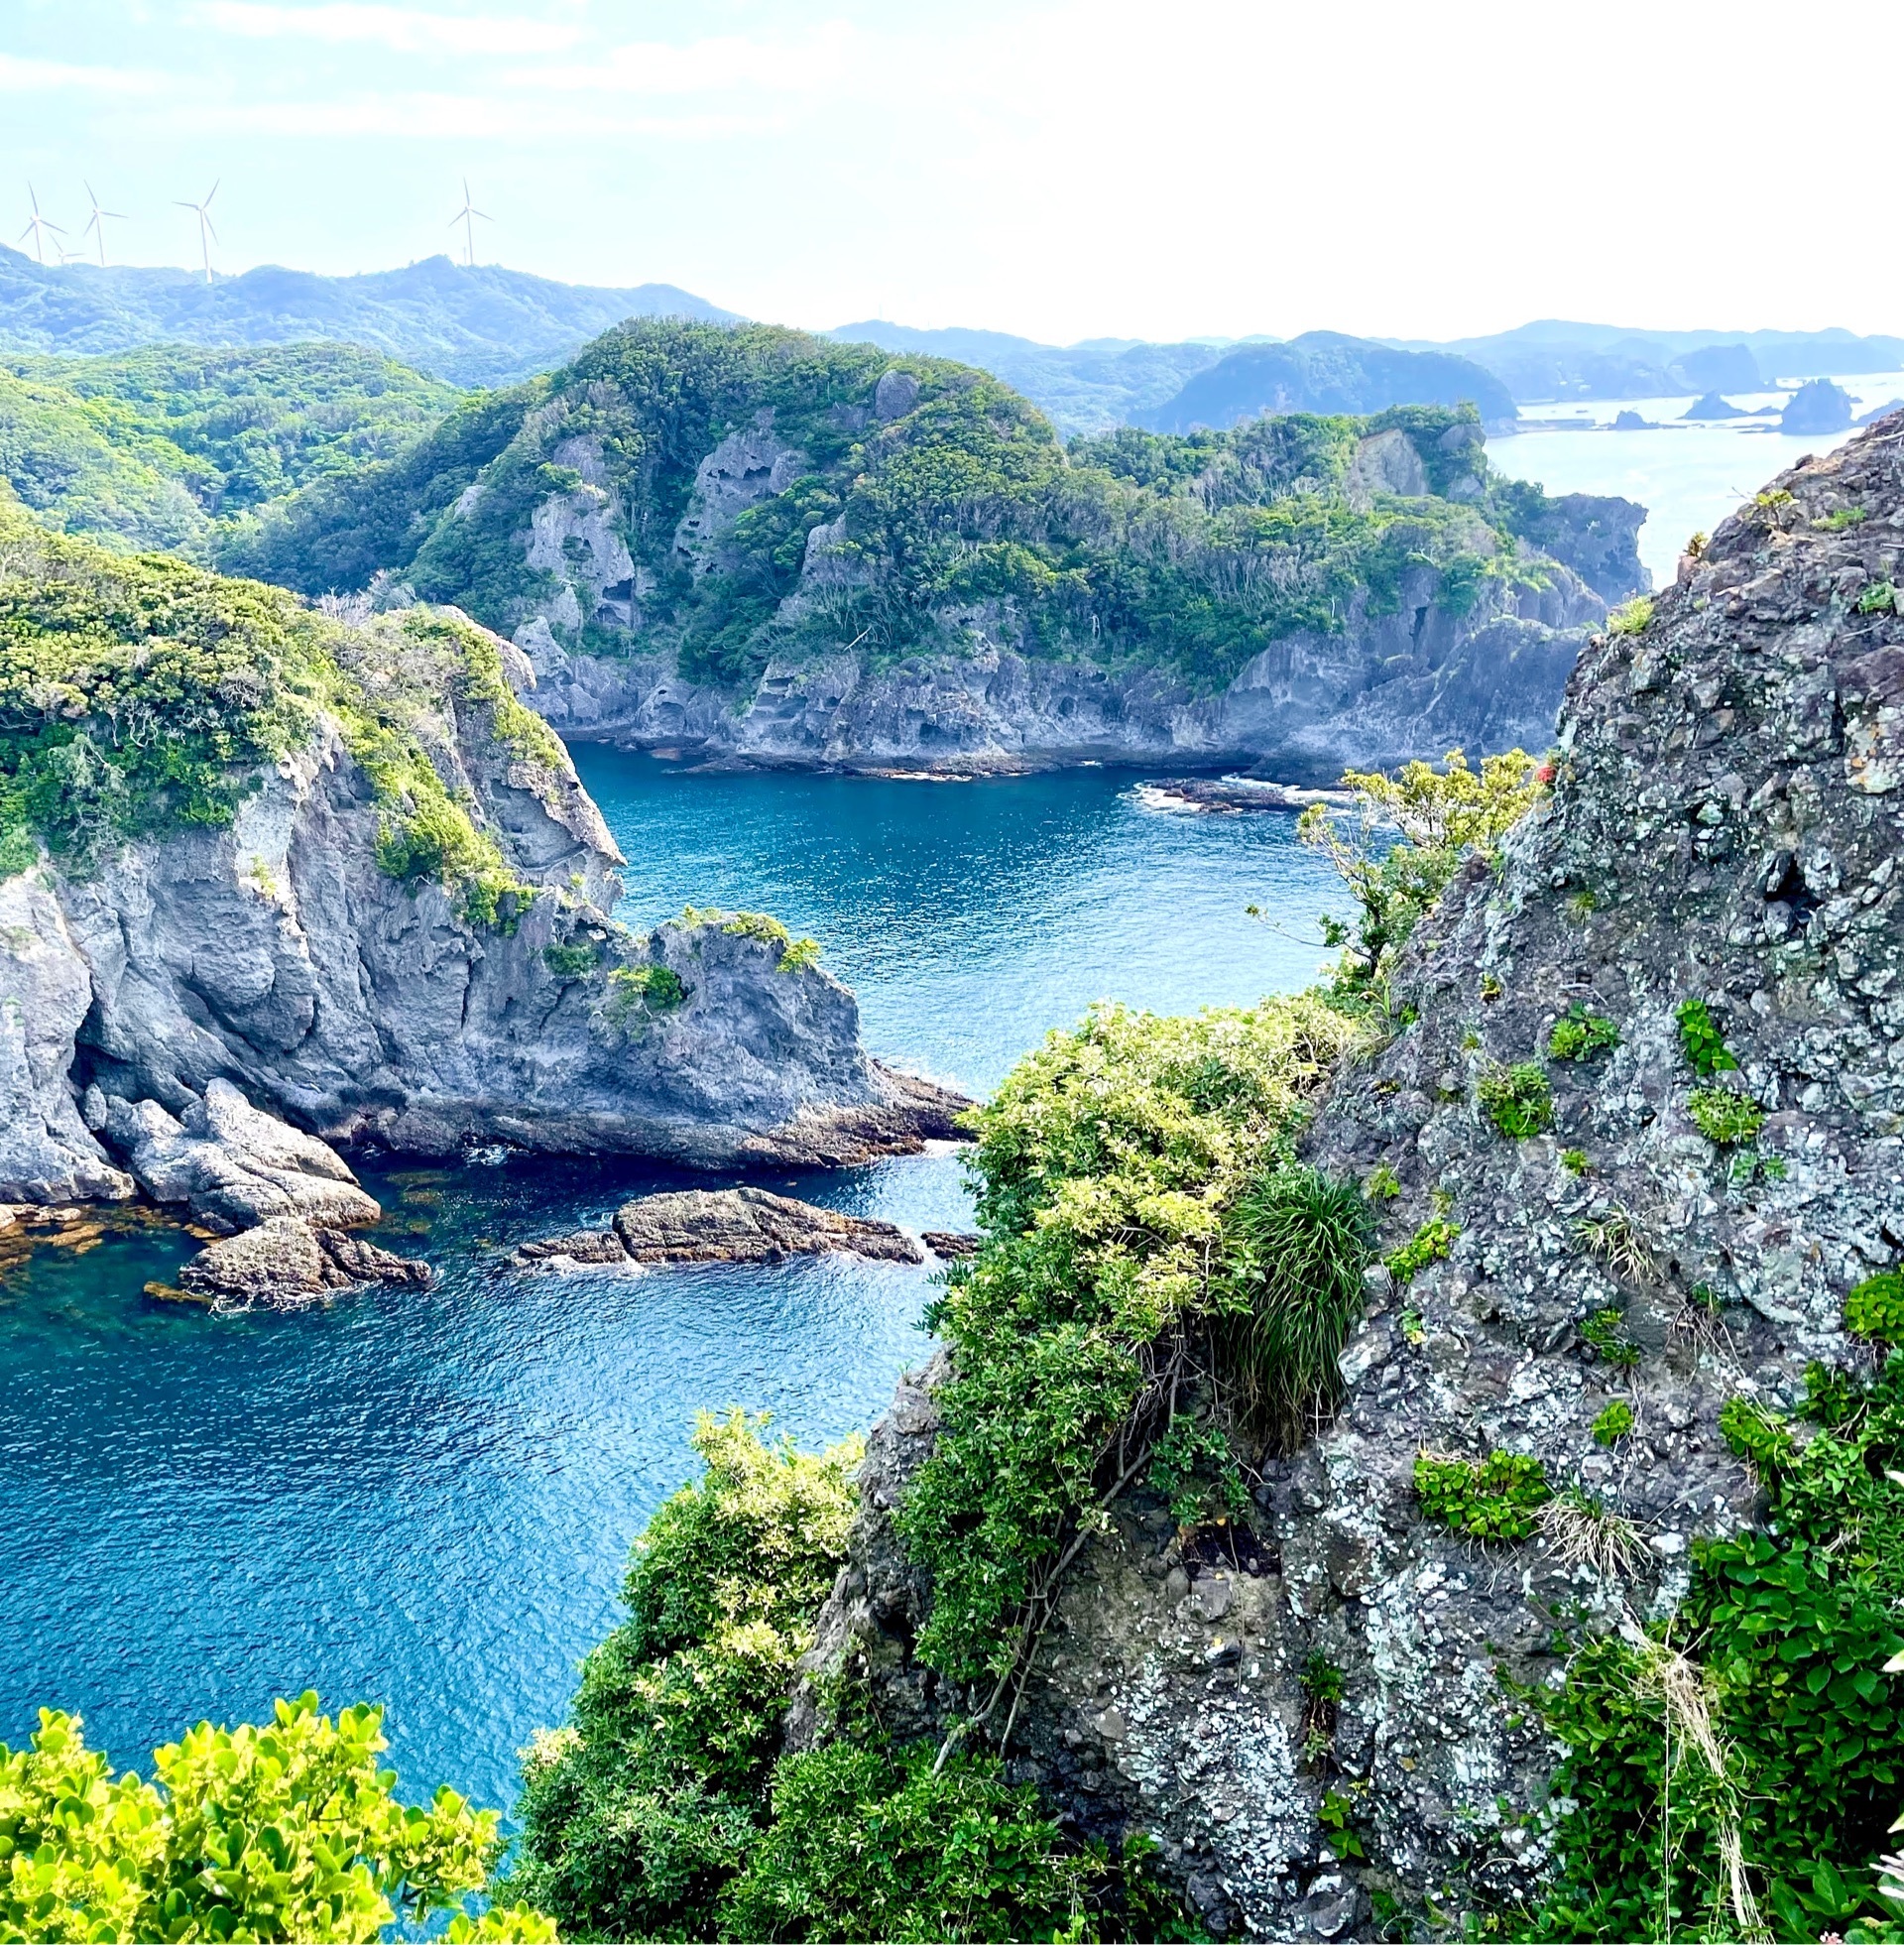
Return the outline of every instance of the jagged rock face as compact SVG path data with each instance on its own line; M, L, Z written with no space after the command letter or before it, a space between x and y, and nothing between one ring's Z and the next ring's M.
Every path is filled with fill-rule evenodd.
M923 1261L923 1249L897 1226L881 1220L856 1218L749 1186L732 1189L663 1192L633 1200L619 1208L611 1231L578 1233L525 1246L516 1254L518 1263L641 1264L725 1262L777 1263L791 1256L844 1252L914 1265Z
M181 1270L181 1289L222 1309L261 1305L278 1309L298 1309L338 1292L377 1283L426 1288L432 1277L427 1265L398 1256L360 1239L291 1214L272 1215L250 1229L207 1247Z
M1539 1812L1556 1752L1502 1685L1557 1681L1556 1613L1599 1627L1668 1610L1685 1588L1691 1540L1750 1520L1755 1487L1718 1432L1719 1407L1739 1391L1790 1402L1809 1359L1847 1363L1861 1355L1841 1329L1843 1293L1904 1249L1904 1004L1898 857L1904 832L1904 625L1885 591L1904 552L1904 416L1783 477L1686 565L1643 633L1597 640L1568 684L1552 795L1509 837L1498 874L1476 862L1421 926L1396 983L1417 1018L1379 1056L1339 1080L1307 1142L1312 1160L1365 1178L1385 1162L1401 1186L1383 1221L1387 1249L1444 1206L1461 1237L1404 1287L1373 1272L1368 1319L1344 1352L1345 1406L1292 1460L1266 1467L1251 1525L1229 1563L1204 1539L1186 1546L1139 1497L1081 1556L1035 1665L1016 1753L1082 1829L1112 1831L1129 1817L1161 1837L1164 1863L1213 1929L1281 1938L1372 1936L1370 1884L1451 1901L1528 1895L1546 1854ZM821 1650L870 1671L882 1711L929 1730L947 1706L907 1651L928 1595L897 1550L885 1513L930 1446L930 1398L911 1384L869 1446L867 1499L848 1567L820 1624ZM1568 1562L1548 1539L1480 1547L1425 1520L1411 1482L1422 1449L1537 1454L1555 1487L1578 1482L1639 1528L1640 1563L1621 1578ZM1696 1085L1674 1015L1687 999L1706 1000L1766 1119L1749 1161L1706 1139L1687 1108ZM1481 1110L1477 1086L1494 1066L1541 1060L1553 1090L1552 1128L1511 1141ZM1577 1002L1618 1026L1618 1047L1578 1063L1548 1053L1553 1024ZM1309 1655L1341 1668L1345 1692L1321 1753L1304 1758ZM1328 1786L1349 1792L1366 1863L1342 1863L1316 1814ZM1610 1308L1638 1360L1628 1372L1591 1350L1582 1322ZM1609 1449L1590 1429L1613 1397L1629 1401L1637 1427Z
M705 755L771 764L981 770L1082 760L1174 758L1255 765L1290 783L1331 785L1346 767L1384 767L1458 746L1485 752L1546 743L1556 702L1590 627L1605 618L1606 602L1569 568L1549 563L1545 590L1488 581L1464 615L1436 604L1432 573L1405 587L1396 612L1373 616L1360 595L1341 636L1296 632L1253 658L1222 693L1200 698L1167 669L1115 669L1021 654L997 616L977 611L967 618L980 639L970 654L922 656L875 672L850 654L770 664L753 695L741 702L685 680L657 656L615 660L565 652L541 622L518 632L537 680L522 697L563 734L640 744L690 744Z

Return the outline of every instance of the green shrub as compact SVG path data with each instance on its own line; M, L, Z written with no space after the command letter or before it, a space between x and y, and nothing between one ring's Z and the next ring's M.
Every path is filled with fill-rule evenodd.
M783 1759L773 1778L771 1823L751 1851L746 1869L721 1899L721 1935L747 1940L1011 1940L1083 1936L1086 1892L1106 1869L1099 1859L1068 1849L1031 1786L1008 1784L996 1760L955 1755L936 1775L929 1744L900 1754L837 1743Z
M445 1785L426 1808L407 1807L391 1795L396 1773L380 1767L381 1710L346 1707L332 1722L309 1694L277 1702L270 1724L220 1728L204 1722L154 1754L151 1783L128 1771L115 1779L105 1755L85 1749L79 1718L44 1709L29 1748L16 1752L0 1743L0 1937L16 1939L327 1939L369 1945L401 1918L409 1926L482 1891L500 1847L497 1812L476 1810ZM504 1905L475 1922L460 1914L446 1933L452 1940L553 1945L555 1926L536 1911Z
M1893 582L1888 579L1881 579L1868 585L1862 590L1856 603L1856 612L1861 615L1892 612L1897 604L1897 590Z
M1154 1444L1146 1482L1150 1491L1164 1500L1178 1527L1190 1527L1216 1516L1242 1520L1248 1512L1250 1499L1224 1433L1213 1423L1178 1417Z
M810 937L802 937L791 942L781 954L777 967L780 972L794 974L817 966L821 955L821 948L817 940Z
M1609 611L1606 621L1607 633L1616 636L1636 636L1642 634L1653 618L1654 602L1651 596L1640 595Z
M1552 1495L1539 1458L1495 1449L1479 1462L1425 1452L1418 1455L1414 1470L1415 1491L1425 1514L1457 1533L1485 1540L1513 1541L1527 1538L1538 1528L1537 1511Z
M1383 1258L1384 1266L1400 1284L1405 1286L1419 1271L1433 1263L1445 1260L1462 1233L1459 1226L1442 1217L1435 1217L1421 1225L1410 1240Z
M561 980L576 980L585 978L596 970L600 959L599 948L593 943L571 942L567 943L551 943L543 947L541 956L546 967L552 975Z
M1867 516L1863 508L1848 507L1839 509L1830 514L1813 520L1810 524L1816 529L1829 532L1841 532L1862 523Z
M1904 1688L1890 1659L1904 1643L1896 1616L1904 1585L1904 1488L1892 1477L1904 1456L1904 1357L1893 1356L1870 1386L1817 1373L1805 1407L1815 1429L1801 1444L1777 1415L1744 1398L1729 1399L1721 1419L1734 1448L1754 1461L1771 1506L1768 1529L1695 1545L1692 1583L1671 1632L1698 1663L1676 1650L1661 1624L1644 1642L1610 1636L1575 1656L1564 1690L1524 1692L1569 1751L1552 1781L1552 1799L1572 1806L1557 1824L1555 1885L1524 1935L1557 1940L1661 1938L1669 1925L1689 1936L1741 1937L1753 1926L1735 1900L1727 1849L1742 1842L1747 1888L1767 1907L1776 1936L1797 1939L1832 1933L1880 1939L1893 1916L1878 1893L1877 1865L1896 1804L1904 1737ZM1689 1705L1709 1718L1706 1758Z
M769 914L745 912L726 914L721 928L728 933L751 938L785 949L790 943L790 934L783 923Z
M1334 1406L1342 1387L1337 1359L1364 1307L1363 1272L1371 1258L1372 1212L1353 1180L1334 1180L1314 1168L1284 1163L1241 1195L1227 1219L1222 1300L1227 1313L1218 1333L1219 1371L1233 1385L1247 1422L1285 1449L1295 1448L1313 1412Z
M1721 1147L1749 1143L1757 1136L1765 1119L1764 1110L1748 1096L1725 1088L1709 1087L1694 1090L1688 1097L1687 1106L1690 1116L1708 1140Z
M1633 1429L1635 1419L1629 1403L1621 1399L1613 1399L1598 1415L1592 1424L1592 1435L1599 1444L1610 1447Z
M1477 1083L1477 1095L1486 1116L1502 1136L1514 1140L1528 1139L1546 1130L1552 1123L1552 1091L1544 1070L1534 1061L1508 1065L1496 1065L1483 1072Z
M672 969L654 962L612 968L607 977L608 995L601 1009L602 1017L615 1027L627 1028L637 1021L676 1009L684 1003L689 989Z
M1130 1419L1162 1429L1172 1361L1206 1339L1235 1290L1227 1275L1226 1212L1270 1170L1311 1097L1344 1052L1367 1038L1356 1021L1306 996L1172 1020L1101 1006L1074 1032L1052 1033L973 1116L981 1252L954 1270L927 1322L954 1352L954 1375L939 1392L940 1432L896 1516L906 1553L932 1580L935 1598L915 1649L922 1661L963 1682L997 1678L1015 1664L1017 1617L1105 1487L1100 1470Z
M538 1736L525 1756L519 1852L508 1884L512 1892L552 1913L566 1933L610 1937L712 1936L720 1897L743 1869L769 1815L768 1789L795 1663L811 1644L813 1621L840 1565L856 1501L851 1481L861 1453L857 1440L815 1457L761 1439L762 1425L736 1412L723 1421L702 1415L693 1441L706 1473L663 1504L638 1545L623 1590L630 1619L588 1655L568 1727Z
M1624 1334L1622 1313L1616 1308L1604 1308L1586 1319L1581 1326L1582 1338L1603 1362L1616 1369L1631 1369L1641 1361L1641 1350Z
M1591 1159L1586 1151L1575 1147L1562 1151L1560 1157L1561 1163L1568 1173L1576 1177L1581 1177L1588 1173L1591 1167Z
M1696 999L1684 1002L1675 1012L1682 1048L1690 1064L1701 1078L1709 1078L1717 1072L1736 1069L1737 1061L1726 1045L1718 1025L1713 1019L1706 1002Z
M1555 1058L1579 1061L1616 1047L1620 1040L1619 1031L1611 1020L1589 1013L1581 1002L1576 1001L1555 1025L1550 1035L1549 1052Z
M1852 1333L1892 1345L1904 1345L1904 1273L1891 1271L1878 1274L1858 1283L1846 1296L1844 1307L1844 1327Z

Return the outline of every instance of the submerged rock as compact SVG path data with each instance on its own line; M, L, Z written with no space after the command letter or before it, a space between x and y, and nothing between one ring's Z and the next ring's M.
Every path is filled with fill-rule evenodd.
M212 1244L182 1268L178 1281L182 1292L223 1305L260 1304L276 1308L298 1308L335 1292L378 1282L426 1288L432 1277L427 1264L402 1258L358 1238L289 1215L273 1215L243 1233Z
M942 1259L957 1259L974 1256L982 1245L983 1238L976 1233L928 1230L921 1232L921 1239L929 1250Z
M379 1204L359 1187L351 1170L325 1144L254 1109L231 1083L215 1076L177 1120L152 1099L132 1103L113 1095L93 1105L107 1138L143 1188L162 1204L183 1204L200 1224L230 1234L276 1216L296 1216L329 1230L376 1221L382 1213Z
M659 1193L630 1201L617 1212L612 1231L579 1233L524 1245L516 1259L525 1266L561 1260L574 1264L724 1262L779 1262L790 1256L842 1251L880 1260L916 1264L925 1260L919 1244L894 1225L875 1219L856 1218L749 1186L715 1191L695 1190Z

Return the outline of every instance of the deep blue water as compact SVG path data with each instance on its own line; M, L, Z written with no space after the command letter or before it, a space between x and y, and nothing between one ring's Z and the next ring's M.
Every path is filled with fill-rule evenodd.
M316 1687L327 1703L379 1699L406 1789L447 1781L505 1807L530 1731L560 1720L581 1654L612 1626L629 1541L694 1465L686 1442L697 1407L762 1407L805 1443L864 1429L926 1346L916 1323L929 1292L926 1272L836 1257L774 1270L694 1269L537 1278L496 1268L517 1240L602 1218L630 1194L679 1178L628 1162L547 1163L517 1156L495 1165L365 1167L387 1240L434 1262L442 1280L426 1294L368 1293L294 1316L174 1314L142 1298L196 1247L175 1230L145 1223L0 1265L0 1741L20 1744L43 1703L81 1711L93 1743L143 1770L152 1747L199 1718L256 1718L277 1694ZM858 990L873 1051L982 1093L1041 1036L1105 995L1167 1012L1301 985L1319 960L1312 914L1341 903L1286 816L1173 817L1140 807L1128 775L1104 771L955 785L796 777L696 777L647 757L582 748L581 770L630 860L624 917L644 926L691 902L765 909L822 940L826 963ZM959 1226L968 1209L955 1158L931 1155L831 1175L762 1177L811 1199L919 1226ZM1282 929L1246 917L1253 900Z

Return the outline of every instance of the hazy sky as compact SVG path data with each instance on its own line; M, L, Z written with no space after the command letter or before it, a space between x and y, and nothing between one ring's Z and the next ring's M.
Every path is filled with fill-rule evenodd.
M1779 325L1904 331L1904 262L1878 188L1898 179L1891 97L1904 70L1904 13L1893 4L1795 16L1786 5L1343 0L706 0L666 6L624 0L0 0L0 209L10 242L28 217L28 180L75 245L88 208L82 179L128 220L110 225L109 250L126 262L195 262L195 220L172 199L201 196L217 178L218 268L277 262L334 272L383 268L448 248L465 173L479 208L478 255L558 278L611 285L666 280L752 315L820 327L877 314L923 325L976 324L1051 339L1343 330L1444 338L1553 314L1669 327Z

